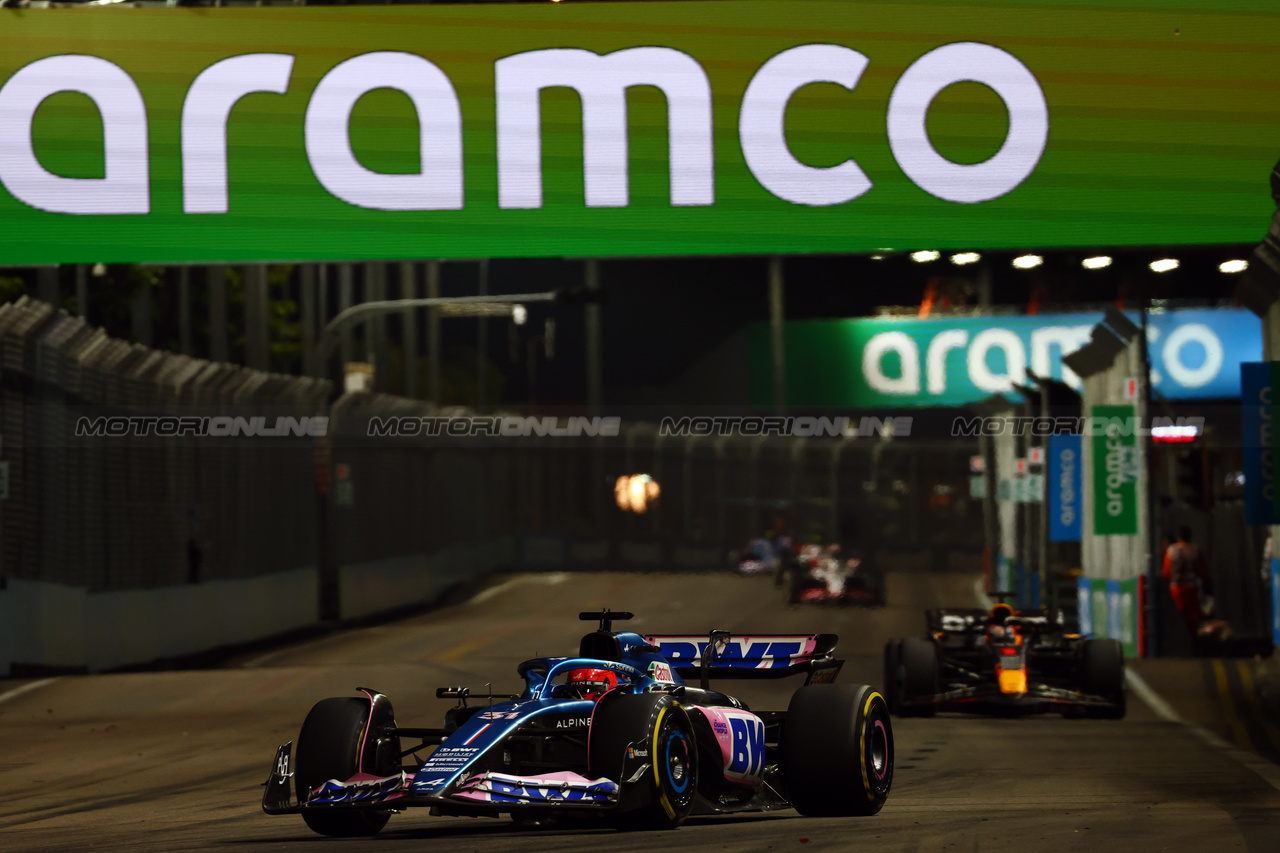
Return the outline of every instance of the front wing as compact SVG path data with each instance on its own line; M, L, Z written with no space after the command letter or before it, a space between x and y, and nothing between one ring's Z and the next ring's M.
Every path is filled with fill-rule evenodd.
M931 697L900 700L900 706L905 709L933 707L937 710L980 713L995 707L1010 709L1020 708L1028 712L1041 711L1058 711L1067 708L1117 708L1117 703L1113 700L1075 690L1038 683L1028 684L1026 694L1011 694L1002 692L994 682L963 686L940 692Z
M362 773L345 780L329 780L313 791L305 804L293 799L292 742L279 746L265 788L261 807L268 814L291 814L337 808L360 808L384 810L417 807L439 808L454 813L488 813L526 808L605 809L618 805L619 784L607 779L590 780L570 771L524 776L487 772L461 776L450 785L430 793L414 792L411 786L412 777L404 771L385 778ZM650 769L646 763L632 776L637 779Z

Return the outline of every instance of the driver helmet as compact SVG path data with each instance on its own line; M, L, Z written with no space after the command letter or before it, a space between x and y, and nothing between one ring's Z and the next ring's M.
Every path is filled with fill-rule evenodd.
M572 670L568 675L567 684L572 687L576 687L581 698L593 700L598 699L600 695L617 686L618 682L617 675L610 670L592 668Z
M1009 618L1014 615L1013 608L1008 604L1001 602L992 607L988 620L988 625L997 625L1004 626Z

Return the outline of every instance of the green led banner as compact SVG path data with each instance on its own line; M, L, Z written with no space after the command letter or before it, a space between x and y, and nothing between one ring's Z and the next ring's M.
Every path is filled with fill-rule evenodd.
M1135 424L1136 410L1132 404L1116 405L1093 405L1089 412L1095 423L1106 423L1105 432L1096 432L1091 436L1093 463L1093 534L1098 535L1136 535L1138 531L1138 481L1142 474L1138 461L1135 430L1129 425Z
M1272 209L1266 178L1280 153L1280 76L1274 71L1280 16L1270 0L1227 0L1219 4L1141 0L875 3L813 0L721 0L717 2L439 5L411 7L0 10L0 264L338 260L438 257L683 255L1255 242L1266 232Z
M1017 387L1028 384L1032 374L1061 381L1080 391L1084 383L1062 360L1088 342L1103 315L1100 311L1069 314L941 316L926 318L894 316L832 320L789 321L784 327L787 404L814 409L965 406L999 394L1018 400ZM1172 309L1147 316L1154 393L1166 400L1241 398L1241 364L1261 359L1262 339L1260 319L1247 309ZM769 324L755 324L748 328L749 385L752 406L775 406L772 336ZM1139 311L1126 314L1136 325L1145 323Z

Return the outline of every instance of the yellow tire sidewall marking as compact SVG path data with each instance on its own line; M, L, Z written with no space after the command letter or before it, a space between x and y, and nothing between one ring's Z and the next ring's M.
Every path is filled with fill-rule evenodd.
M651 751L654 775L660 803L670 819L675 820L676 813L668 798L660 777L659 764L659 737L666 712L670 706L663 706L655 723Z
M862 709L861 722L859 729L859 755L858 759L864 785L864 790L869 800L874 802L876 798L873 792L868 771L866 744L870 709L875 699L879 698L884 702L883 698L877 691L871 690ZM888 759L888 753L886 748L886 762Z

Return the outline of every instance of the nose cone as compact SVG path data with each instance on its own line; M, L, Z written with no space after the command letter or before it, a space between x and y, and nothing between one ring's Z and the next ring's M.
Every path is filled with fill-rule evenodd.
M1027 678L1025 669L997 669L999 690L1004 694L1025 694L1027 690Z

